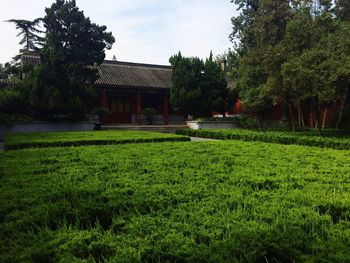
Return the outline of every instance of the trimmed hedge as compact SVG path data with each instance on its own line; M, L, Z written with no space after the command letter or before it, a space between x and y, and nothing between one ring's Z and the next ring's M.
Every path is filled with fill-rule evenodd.
M145 144L32 149L4 152L0 156L0 262L67 262L86 263L101 262L108 263L179 262L236 263L257 262L349 262L350 254L350 151L272 144L235 141L193 143L157 143Z
M166 134L154 132L132 131L94 131L89 132L58 132L19 134L10 134L5 139L5 148L8 150L31 148L58 147L80 146L93 145L104 145L119 144L138 143L161 142L171 142L190 141L190 137L171 134Z
M293 144L301 145L306 146L311 146L346 150L350 150L350 137L345 137L346 132L340 137L329 137L333 134L329 132L325 135L317 135L311 132L307 132L295 133L279 131L268 131L246 130L241 129L223 130L218 129L212 130L191 130L187 129L177 131L177 134L198 137L226 140L258 141L265 142L284 144L288 145Z

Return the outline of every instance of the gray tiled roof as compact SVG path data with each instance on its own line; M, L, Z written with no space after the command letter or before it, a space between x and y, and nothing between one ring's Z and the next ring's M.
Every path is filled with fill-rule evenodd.
M0 88L7 87L11 87L16 86L14 85L18 82L16 80L4 79L0 79Z
M40 64L40 56L36 54L26 54L21 56L21 60L22 64L26 64L35 65L33 66Z
M99 72L100 78L94 83L98 86L103 86L123 88L149 88L170 89L171 83L172 70L170 66L155 65L135 63L112 61L107 60L97 67ZM22 62L34 65L40 64L40 55L29 54L31 55L22 55Z
M123 62L111 61L106 61L98 67L100 77L95 84L99 85L103 85L121 87L138 87L149 88L147 87L169 89L171 85L172 70L170 66L164 66L143 64Z

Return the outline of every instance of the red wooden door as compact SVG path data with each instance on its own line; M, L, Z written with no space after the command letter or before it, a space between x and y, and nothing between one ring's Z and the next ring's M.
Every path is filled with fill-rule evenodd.
M131 119L132 115L131 110L131 99L129 98L112 98L110 101L110 113L111 111L110 119L111 123L122 124L131 123Z

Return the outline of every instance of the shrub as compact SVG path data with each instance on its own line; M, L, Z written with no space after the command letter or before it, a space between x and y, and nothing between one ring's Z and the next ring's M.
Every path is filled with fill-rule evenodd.
M30 149L4 152L0 157L0 262L216 262L347 262L350 257L350 198L349 187L350 157L349 152L326 149L235 141L220 142L141 144L132 145L94 146L63 148Z
M350 149L350 133L345 132L347 131L340 132L336 132L332 131L326 132L320 135L316 133L312 132L301 132L297 133L278 131L249 130L240 129L224 130L191 130L187 129L177 131L177 134L200 137L216 139L229 140L257 141L274 143L287 144L295 144L307 146L311 146L324 147L338 149ZM349 134L348 137L338 137L342 135L345 136Z
M7 135L5 139L5 147L9 150L29 148L56 147L78 146L91 145L127 144L132 143L159 142L171 141L173 142L182 141L188 141L191 139L186 136L182 136L171 134L166 134L154 132L128 131L94 131L89 132L61 132L33 133L23 134L25 133L11 134Z
M12 114L16 115L25 113L27 111L28 107L27 101L25 97L18 88L7 88L5 89L1 89L0 92L0 112L7 114Z
M144 108L142 112L142 114L146 119L148 123L148 124L152 124L154 119L154 117L157 113L157 110L153 108Z

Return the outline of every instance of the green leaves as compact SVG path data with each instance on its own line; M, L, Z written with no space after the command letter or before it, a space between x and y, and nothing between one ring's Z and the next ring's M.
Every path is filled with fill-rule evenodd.
M97 131L93 132L56 132L42 133L38 132L36 133L10 134L6 136L5 143L5 147L10 150L11 149L37 148L46 147L63 147L72 146L95 145L123 144L132 143L158 142L171 141L190 141L189 137L153 132L131 131Z
M43 40L45 39L39 35L44 32L37 28L38 24L41 22L41 18L39 18L32 21L20 19L12 19L5 21L8 22L13 23L16 25L16 29L20 30L20 31L17 36L21 36L22 34L23 38L20 40L19 44L23 46L26 51L35 51L35 52L39 51L43 44Z
M216 139L231 140L253 141L274 143L281 144L294 144L306 146L312 146L329 148L350 150L350 139L349 132L344 131L326 131L321 134L313 132L299 132L295 133L278 131L265 131L236 129L228 130L216 130L212 129L210 130L180 130L176 132L179 134L196 137L200 137Z
M105 57L105 49L110 49L115 40L111 32L106 32L106 27L92 23L76 5L75 1L58 0L50 7L45 9L46 14L42 21L45 28L45 38L41 52L41 64L36 67L26 78L24 85L30 94L29 99L32 114L39 119L46 119L50 116L55 115L67 115L77 119L81 118L92 110L95 105L95 91L93 85L98 78L98 71L93 67L102 63Z
M0 248L0 261L69 262L253 262L261 261L280 262L305 262L320 261L345 262L350 257L348 247L350 199L348 178L350 158L349 151L237 141L216 142L143 144L31 149L4 152L0 157Z
M181 53L169 58L173 68L171 93L170 96L170 101L175 110L183 114L191 114L197 117L208 116L213 112L223 112L230 108L232 102L224 73L219 62L213 60L212 53L210 56L205 62L198 58L190 58L182 57Z
M345 108L349 108L349 78L347 73L348 69L348 62L350 54L348 42L348 19L345 13L350 7L347 1L323 1L314 0L308 1L283 1L277 0L250 1L238 0L233 2L239 5L239 9L243 11L239 16L232 18L233 30L232 36L238 37L240 41L237 51L241 54L237 86L243 103L258 113L276 103L284 104L285 111L291 131L295 129L294 121L297 117L288 109L290 105L306 108L316 117L316 121L320 124L321 109L337 101L340 102L338 121L336 125L337 129L343 120Z

